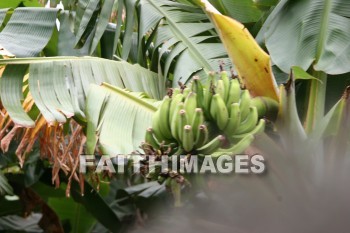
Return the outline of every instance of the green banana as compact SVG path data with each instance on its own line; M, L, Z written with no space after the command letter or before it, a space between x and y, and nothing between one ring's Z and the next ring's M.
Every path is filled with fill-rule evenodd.
M225 89L225 94L226 94L224 99L225 101L226 103L227 101L229 96L230 82L230 77L229 79L228 75L226 71L221 71L221 79L223 80Z
M159 120L160 130L162 134L163 134L165 138L170 139L172 138L170 127L170 123L169 119L170 109L171 98L169 96L165 96L161 105L159 109L160 115Z
M195 144L196 148L200 148L201 147L205 144L206 144L209 138L209 133L208 129L206 125L202 124L203 125L200 125L196 131L197 131L195 139Z
M250 107L249 109L249 113L245 120L240 124L235 133L236 134L248 133L253 130L256 126L258 122L258 113L256 107Z
M197 76L193 76L190 84L191 90L191 92L196 92L195 78L197 80L199 80L199 77Z
M254 129L249 132L247 132L243 134L235 134L231 136L231 140L232 139L235 141L239 139L241 139L248 135L256 135L261 133L265 131L265 129L266 121L264 119L260 119L257 125L256 125Z
M203 108L205 116L207 119L211 119L211 117L209 113L210 111L210 107L213 94L213 90L215 86L215 73L213 72L209 72L209 73L206 85L205 84L205 88L203 91L204 95L203 100Z
M216 158L221 156L224 155L233 155L241 153L250 146L254 139L254 137L252 134L248 134L250 135L247 135L237 143L232 146L232 147L225 149L218 149L217 152L212 153L212 155L211 156Z
M184 98L188 98L187 97L191 91L191 89L187 87L185 89L184 87L182 94L183 92Z
M183 129L183 139L182 144L183 148L186 152L190 152L193 148L194 144L194 140L192 127L189 125L185 125Z
M170 123L171 123L176 109L178 105L178 103L182 102L183 100L183 94L181 93L178 94L174 96L173 94L172 100L170 106L169 114L170 120L169 119Z
M199 77L197 76L196 75L193 79L193 89L192 89L197 95L197 105L198 107L203 108L204 102L204 91L203 86L201 82Z
M173 88L172 91L172 98L177 95L181 93L181 89L179 88Z
M239 104L237 103L232 103L229 109L230 113L229 112L229 117L227 125L224 130L225 132L228 136L233 135L240 124L241 120L241 116Z
M178 115L176 124L177 130L177 134L180 142L183 142L183 132L182 134L185 125L187 125L188 121L186 111L183 109L179 111L179 117Z
M213 139L203 146L197 149L197 152L200 154L206 155L210 154L214 152L222 146L225 140L225 137L223 135L219 135Z
M158 142L154 137L153 129L150 126L148 129L147 127L145 138L145 142L148 144L152 146L152 148L156 149L156 150L160 148L160 144Z
M215 90L217 94L218 93L221 96L225 103L226 103L226 92L229 92L227 91L229 90L225 89L225 85L224 81L220 79L220 80L217 81L217 85Z
M152 126L153 132L155 136L158 141L158 142L162 143L162 142L167 140L165 136L162 133L160 129L160 123L159 125L160 117L160 111L159 109L153 114L152 121Z
M179 140L178 127L177 127L180 109L181 111L184 107L184 103L183 102L179 102L176 107L174 111L172 116L171 117L171 128L170 126L172 136L177 140Z
M240 83L239 83L238 79L231 79L228 93L228 98L226 102L227 107L228 107L233 103L238 103L240 99L241 93Z
M244 121L248 115L250 111L249 109L251 104L251 98L248 90L243 90L242 95L241 93L240 106L241 116L241 120Z
M185 100L184 103L184 108L186 111L189 123L190 121L191 123L193 119L195 114L195 109L197 108L197 104L196 93L192 92L191 91Z
M216 76L215 72L212 71L208 73L208 77L205 87L206 89L210 88L209 89L213 86L216 86Z
M277 117L277 115L279 107L279 103L273 99L272 98L259 96L251 99L251 106L255 106L257 108L259 117L266 117L273 120Z
M193 135L195 139L197 135L197 130L200 125L204 123L204 117L203 110L200 108L196 108L195 110L195 114L193 119L192 122L190 122L193 128Z
M210 110L210 114L214 120L215 120L217 125L220 130L223 130L226 126L227 125L229 116L228 111L226 105L221 96L222 95L216 94L215 93L212 98Z
M208 120L211 119L210 112L210 108L212 97L212 92L209 86L209 88L204 89L203 106L205 116Z

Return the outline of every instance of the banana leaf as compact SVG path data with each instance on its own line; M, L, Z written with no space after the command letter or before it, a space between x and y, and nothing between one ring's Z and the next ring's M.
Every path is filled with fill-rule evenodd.
M273 62L287 74L291 66L299 66L305 70L312 66L315 70L322 71L329 74L339 74L349 72L350 68L349 64L350 58L348 55L350 52L350 30L348 26L350 23L350 6L349 1L345 0L334 1L330 0L305 0L301 1L287 0L281 0L266 21L261 32L265 39L267 48L271 56Z

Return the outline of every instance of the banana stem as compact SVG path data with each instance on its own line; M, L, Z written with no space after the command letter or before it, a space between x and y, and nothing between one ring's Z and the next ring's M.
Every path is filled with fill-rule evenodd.
M308 106L308 108L304 125L304 127L307 133L310 133L314 128L317 123L322 119L324 115L325 103L326 92L327 78L327 74L321 71L317 71L313 70L312 74L318 80L311 80L310 87Z

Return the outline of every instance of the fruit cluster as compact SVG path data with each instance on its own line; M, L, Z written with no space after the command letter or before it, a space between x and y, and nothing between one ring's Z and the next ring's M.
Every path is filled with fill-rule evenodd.
M158 149L165 145L171 145L175 154L210 154L221 150L226 151L233 146L240 143L241 140L251 140L253 134L263 131L265 126L265 120L259 119L258 112L248 90L242 89L238 79L231 79L224 70L219 76L214 73L209 74L206 84L203 85L198 76L194 77L189 86L182 85L178 88L174 88L164 98L160 106L153 116L152 123L152 127L147 129L145 139L146 143L156 149Z

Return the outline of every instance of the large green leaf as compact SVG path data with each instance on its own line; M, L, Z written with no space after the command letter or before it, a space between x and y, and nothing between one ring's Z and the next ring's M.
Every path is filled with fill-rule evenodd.
M119 88L105 84L102 86L92 85L88 94L86 112L88 121L87 130L87 152L90 154L94 152L97 141L98 140L104 153L111 156L121 154L129 154L138 149L144 139L144 135L147 128L151 125L153 113L156 111L156 107L143 96L128 92Z
M96 48L104 32L107 27L111 13L112 13L114 2L114 0L104 0L103 3L100 15L96 26L96 30L93 37L92 42L90 49L90 54L92 54Z
M137 65L131 65L126 62L119 62L97 58L87 57L83 58L69 57L57 57L55 58L46 58L10 59L0 60L0 64L5 64L10 65L5 70L4 76L0 80L1 91L0 96L3 104L14 122L27 127L34 126L34 123L21 108L23 97L21 92L23 84L22 82L25 71L24 65L29 64L29 90L37 107L49 123L59 122L64 123L67 117L76 116L85 122L85 100L91 83L98 84L106 82L116 86L138 92L146 92L151 98L160 99L163 97L164 93L160 91L164 88L159 86L159 81L157 75Z
M33 121L25 112L22 106L23 99L24 99L22 91L23 76L25 75L28 66L24 64L20 65L8 65L4 72L0 81L0 94L3 105L7 110L12 118L17 120L20 125L27 126L32 126ZM5 92L12 93L7 95L6 96Z
M6 16L8 12L9 9L1 9L0 12L0 25L1 27L4 22L6 18Z
M85 44L86 40L88 37L92 32L95 26L95 24L98 12L99 6L100 1L92 0L79 0L77 6L74 31L76 35L76 39L75 43L77 48L81 47Z
M58 31L55 27L52 37L44 50L45 56L89 56L89 43L87 43L79 49L75 48L75 36L72 30L72 25L74 21L74 16L73 12L70 12L66 10L64 11L60 11L58 18L60 27ZM88 39L88 42L92 41L91 40L91 35Z
M145 65L145 59L152 57L151 62L157 64L149 64L153 67L159 67L158 72L166 77L173 77L173 85L177 85L177 81L187 82L190 76L195 73L202 70L208 71L213 70L219 70L220 63L223 62L227 71L232 64L228 59L226 51L218 39L217 35L213 30L213 24L209 22L207 17L200 8L192 5L187 5L165 0L142 0L131 5L132 1L125 4L126 14L126 27L122 46L121 57L125 59L128 58L133 62L137 62ZM138 34L137 41L137 45L133 47L134 40L131 39L134 32L128 20L132 21L135 14L135 9L137 9L138 20L136 25ZM136 49L137 59L134 58L133 53Z
M258 20L262 17L262 13L258 8L256 2L256 0L211 0L210 2L223 14L231 17L241 22L242 23L250 23L260 21Z
M79 203L77 203L71 198L62 197L60 198L49 198L48 203L49 206L54 209L57 214L63 222L68 220L71 225L71 232L88 232L96 221L91 214L87 211L85 207Z
M350 2L346 0L339 0L335 1L329 0L305 0L301 1L289 0L282 0L271 14L265 23L264 28L266 44L274 63L287 74L291 66L300 66L306 71L312 64L315 70L320 70L330 74L336 74L345 73L350 71L350 58L348 54L350 54Z
M10 52L18 57L34 57L38 55L48 43L51 37L53 30L56 25L56 19L59 9L35 8L25 7L27 8L17 8L14 12L6 26L0 33L0 45L2 46Z

